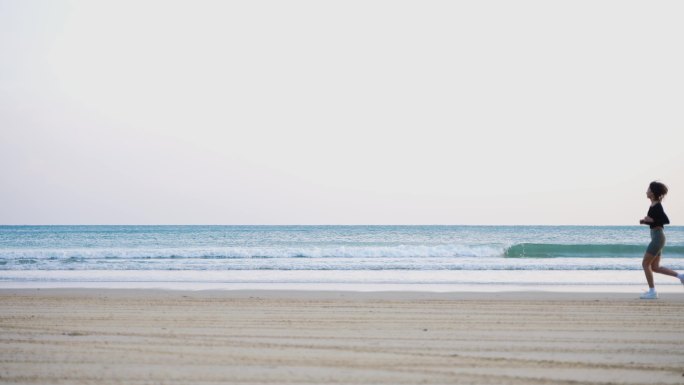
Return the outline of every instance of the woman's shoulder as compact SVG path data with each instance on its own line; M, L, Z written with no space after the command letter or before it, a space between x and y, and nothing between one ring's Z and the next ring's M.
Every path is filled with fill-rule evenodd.
M664 212L664 210L659 201L658 203L651 205L648 210L648 214L646 215L651 216L657 215L661 212Z
M657 216L664 215L664 209L661 203L657 201L657 203L651 206L648 211L648 215L652 217Z

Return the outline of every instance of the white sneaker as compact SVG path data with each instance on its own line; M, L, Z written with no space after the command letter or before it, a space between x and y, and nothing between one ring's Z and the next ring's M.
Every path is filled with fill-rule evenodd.
M653 291L647 291L640 296L640 299L658 299L658 295L657 292Z

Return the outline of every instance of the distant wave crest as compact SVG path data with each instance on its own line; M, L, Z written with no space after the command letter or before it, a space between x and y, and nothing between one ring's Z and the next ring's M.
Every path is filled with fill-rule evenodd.
M512 258L619 258L642 257L646 249L645 245L603 244L546 244L522 243L508 247L505 251L505 256ZM669 246L663 251L670 258L684 258L684 246Z
M432 257L502 257L505 249L501 246L483 245L396 245L392 246L334 246L318 247L314 246L292 247L247 247L164 249L12 249L0 250L0 259L5 260L34 259L46 259L68 263L79 263L87 260L104 259L123 259L127 260L140 259L252 259L287 258L409 258Z

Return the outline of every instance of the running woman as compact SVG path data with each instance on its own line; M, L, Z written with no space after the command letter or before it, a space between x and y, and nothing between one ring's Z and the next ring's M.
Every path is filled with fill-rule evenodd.
M646 194L650 200L651 204L646 217L640 220L640 224L649 225L651 234L651 241L647 248L642 264L650 290L641 295L640 299L657 299L658 295L655 289L654 283L653 272L654 272L679 278L684 285L684 274L680 274L670 269L660 266L661 254L665 244L664 226L670 223L661 203L668 190L667 186L662 183L654 181L650 184Z

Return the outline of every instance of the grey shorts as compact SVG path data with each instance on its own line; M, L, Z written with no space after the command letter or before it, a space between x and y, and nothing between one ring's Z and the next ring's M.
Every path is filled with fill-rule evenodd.
M647 248L647 253L656 256L660 255L663 248L664 248L666 240L663 229L651 229L651 241Z

